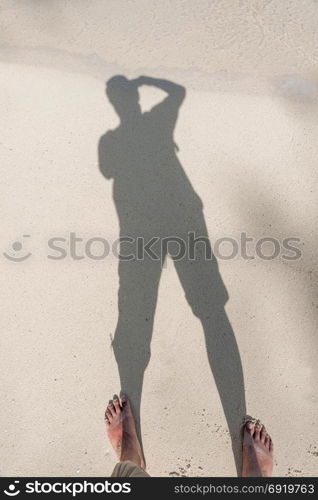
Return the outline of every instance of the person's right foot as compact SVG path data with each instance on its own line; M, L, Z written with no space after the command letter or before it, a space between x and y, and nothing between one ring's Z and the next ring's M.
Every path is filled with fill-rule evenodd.
M117 396L109 402L105 412L105 418L108 437L120 462L123 461L129 460L135 463L145 469L145 464L141 446L138 439L136 431L135 423L131 408L130 403L126 396L122 396L119 400Z
M243 458L242 477L271 477L273 468L273 443L264 426L258 422L247 421L244 427L243 448Z

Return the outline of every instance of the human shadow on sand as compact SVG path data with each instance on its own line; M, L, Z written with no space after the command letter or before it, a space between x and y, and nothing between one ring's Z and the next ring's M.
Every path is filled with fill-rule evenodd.
M104 178L113 179L113 197L119 219L121 240L119 264L118 321L112 344L118 366L122 390L131 400L137 422L137 430L140 438L140 406L144 373L150 359L150 347L160 278L167 253L172 258L187 300L195 316L200 319L204 333L208 359L221 400L231 437L236 467L240 470L240 427L246 411L242 365L234 333L224 308L229 297L218 268L218 263L213 255L204 218L202 201L194 190L178 158L173 135L179 109L185 97L185 88L170 81L143 76L133 80L117 74L106 83L106 94L120 119L120 123L116 129L108 131L99 141L99 165ZM141 113L138 88L142 85L152 85L166 92L167 96L149 111ZM155 255L142 254L142 240L149 243L154 237L159 239L148 247ZM188 255L180 258L181 240L186 242ZM191 249L189 243L189 232L200 238ZM162 241L166 238L175 238L164 248ZM193 352L194 362L202 363ZM183 335L181 330L174 335Z

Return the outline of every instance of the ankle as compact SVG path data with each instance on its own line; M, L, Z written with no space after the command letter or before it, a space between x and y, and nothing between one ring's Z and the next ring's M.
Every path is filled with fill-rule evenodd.
M128 461L132 462L140 467L141 467L141 460L139 454L136 453L131 450L126 450L122 452L120 458L120 462Z

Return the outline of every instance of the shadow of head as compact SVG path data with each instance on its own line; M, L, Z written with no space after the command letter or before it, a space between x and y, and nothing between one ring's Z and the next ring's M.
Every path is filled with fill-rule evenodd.
M140 98L137 85L132 81L128 80L125 76L121 75L116 75L108 80L106 84L106 94L109 100L113 106L120 118L124 119L127 116L132 114L141 113L141 110L139 102Z

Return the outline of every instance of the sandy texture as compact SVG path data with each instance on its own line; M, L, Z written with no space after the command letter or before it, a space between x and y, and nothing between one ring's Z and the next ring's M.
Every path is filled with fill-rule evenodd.
M79 243L78 254L83 255L86 241L97 236L113 241L118 237L120 228L112 193L113 181L103 178L98 166L98 144L101 136L118 125L118 118L105 94L105 81L118 73L130 78L147 75L182 85L186 91L174 132L180 165L203 204L203 212L212 244L221 237L238 238L244 232L256 239L268 236L281 242L291 236L300 238L301 259L219 258L219 269L229 297L225 311L235 334L243 370L247 412L264 421L275 442L275 474L285 476L316 475L318 462L317 421L317 193L318 115L317 44L318 2L311 0L266 1L118 0L73 1L3 0L0 11L1 33L0 59L1 89L1 204L2 208L1 255L1 406L0 475L87 476L110 474L115 458L105 437L103 414L108 398L120 389L117 365L111 343L117 324L118 261L113 255L101 260L71 258L69 242L70 232L85 240ZM229 433L220 398L209 367L201 322L189 306L170 258L161 276L154 322L150 361L145 373L141 409L142 438L150 475L228 476L236 474ZM230 359L228 368L219 379L227 405L234 404L235 380ZM145 85L140 91L142 110L149 110L164 97L163 91ZM48 240L53 237L65 238L66 257L61 260L48 259ZM139 314L130 301L133 334L137 339ZM186 213L200 213L193 197L185 195ZM2 252L14 258L31 253L22 263L9 260ZM139 296L141 283L138 279L131 287ZM221 363L219 346L211 355ZM146 190L143 201L153 200ZM12 243L23 242L23 250ZM165 190L162 178L158 188Z

